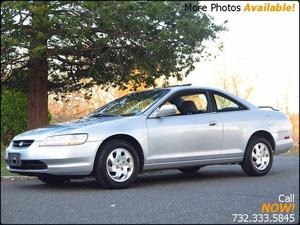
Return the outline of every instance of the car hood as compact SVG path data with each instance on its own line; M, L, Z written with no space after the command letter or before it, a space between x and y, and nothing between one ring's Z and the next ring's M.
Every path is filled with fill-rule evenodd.
M107 117L99 117L85 118L68 122L51 125L41 128L30 130L20 134L15 137L14 140L31 140L40 141L49 136L63 134L68 134L73 132L76 133L76 130L87 126L96 124L97 123L103 123L115 120L121 120L127 117L117 116L109 116Z

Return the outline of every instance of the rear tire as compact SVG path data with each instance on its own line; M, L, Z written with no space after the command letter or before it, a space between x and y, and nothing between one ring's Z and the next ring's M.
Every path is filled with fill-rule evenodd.
M247 175L252 176L262 176L268 173L270 170L272 166L273 160L273 152L272 148L270 144L266 139L259 137L253 137L249 142L246 149L243 161L241 164L241 166L243 170Z
M199 166L195 166L191 167L187 167L178 169L180 171L185 174L187 174L191 175L196 174L201 167Z
M129 143L125 141L121 140L112 140L105 144L105 145L96 156L95 163L94 172L96 180L100 186L107 188L114 189L119 189L126 188L132 184L136 180L139 169L139 159L137 154L133 146Z
M68 181L70 180L67 178L65 178L57 176L45 175L41 175L43 176L38 176L38 179L47 184L54 185L61 184Z

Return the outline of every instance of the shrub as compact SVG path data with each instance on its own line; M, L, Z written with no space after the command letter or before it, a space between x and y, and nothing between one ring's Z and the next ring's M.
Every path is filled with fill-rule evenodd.
M9 89L5 88L1 90L1 142L5 145L9 144L13 137L20 133L25 132L28 128L28 99L27 95L23 92L15 89ZM48 123L53 118L48 110Z
M12 139L16 135L27 130L28 124L28 100L27 95L20 91L13 89L2 89L1 92L1 143L7 145Z

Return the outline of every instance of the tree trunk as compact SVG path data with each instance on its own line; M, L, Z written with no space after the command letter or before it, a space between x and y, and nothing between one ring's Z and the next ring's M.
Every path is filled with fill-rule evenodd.
M47 58L44 57L43 59L37 59L32 62L32 68L29 74L28 80L29 94L29 102L28 100L29 105L28 110L29 108L29 129L32 129L42 127L48 124L48 86L47 88L48 71Z
M28 79L28 86L29 102L28 100L29 108L28 106L29 114L29 129L32 129L42 127L48 124L48 72L47 49L47 33L49 28L48 19L48 9L47 2L41 1L42 2L36 1L38 2L31 3L35 6L30 8L32 19L32 30L34 33L31 39L29 54L30 54L30 67Z

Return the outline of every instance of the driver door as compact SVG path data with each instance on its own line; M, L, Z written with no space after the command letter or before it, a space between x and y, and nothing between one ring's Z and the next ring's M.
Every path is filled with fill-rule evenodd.
M171 116L152 118L147 118L147 124L149 143L149 163L159 163L174 162L198 160L216 157L220 154L223 131L223 126L221 122L217 117L216 113L212 112L212 108L209 103L209 96L207 91L196 91L184 92L171 97L165 104L175 104L178 110L176 114Z

